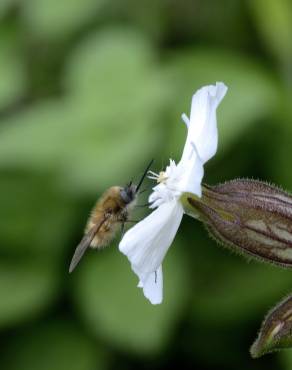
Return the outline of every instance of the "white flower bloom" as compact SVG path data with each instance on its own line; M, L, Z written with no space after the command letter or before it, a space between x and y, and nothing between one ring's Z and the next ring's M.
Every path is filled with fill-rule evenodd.
M128 257L132 268L139 278L138 287L143 288L144 295L149 299L152 304L162 303L163 289L162 262L172 242L179 227L184 212L180 199L183 193L189 192L201 197L201 183L204 173L203 166L217 151L218 138L216 116L216 109L226 93L227 88L222 82L215 85L205 86L199 90L193 95L191 108L190 119L183 113L182 118L188 129L188 133L181 160L177 165L172 159L164 172L157 174L150 171L151 177L158 182L149 198L150 208L157 208L151 214L127 231L119 245L119 250Z

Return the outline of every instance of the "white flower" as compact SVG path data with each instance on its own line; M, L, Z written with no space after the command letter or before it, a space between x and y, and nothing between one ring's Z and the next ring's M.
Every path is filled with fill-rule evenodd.
M152 304L162 303L163 289L162 262L168 249L172 242L179 227L184 211L180 199L183 193L189 192L201 197L201 183L204 173L203 166L217 151L218 138L216 116L216 109L226 93L227 88L222 82L215 85L205 86L199 90L193 95L191 108L190 119L183 113L182 118L188 129L186 141L180 162L176 165L174 161L170 159L170 164L165 171L158 174L152 172L150 177L158 182L149 198L150 208L157 208L151 214L127 231L119 245L119 250L128 257L132 268L139 278L138 287L143 288L144 295L149 299Z

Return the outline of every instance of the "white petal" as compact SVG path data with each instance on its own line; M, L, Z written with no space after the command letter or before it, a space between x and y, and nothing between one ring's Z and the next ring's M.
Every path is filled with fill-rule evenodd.
M138 287L143 288L143 292L145 297L153 304L159 304L162 302L163 296L163 281L162 266L160 265L156 271L148 275L148 277L144 282L140 281L138 285Z
M171 200L173 201L165 203L160 206L148 216L126 232L119 245L120 251L125 254L128 258L134 271L138 276L144 287L151 274L158 270L166 253L174 238L181 221L183 214L183 209L181 203L175 200Z
M181 192L189 192L198 195L200 198L202 193L201 187L201 183L204 175L203 163L196 152L197 151L193 151L192 157L188 160L181 160L178 165L183 168L183 175L179 183L179 187L181 190Z
M190 157L193 150L193 145L196 146L199 156L204 164L217 152L218 138L216 115L216 110L219 104L227 92L227 88L223 83L217 82L216 86L212 85L203 87L193 95L191 108L190 121L187 138L182 157L182 160L186 160Z
M128 257L132 265L141 273L148 274L157 270L157 269L161 264L166 252L173 240L182 218L183 210L180 202L173 200L173 201L165 203L160 206L148 216L126 232L119 245L119 250Z

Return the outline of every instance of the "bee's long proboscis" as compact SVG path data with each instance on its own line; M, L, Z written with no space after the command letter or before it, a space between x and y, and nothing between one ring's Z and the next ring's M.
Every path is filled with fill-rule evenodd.
M98 232L101 227L104 223L109 217L110 216L104 216L102 220L88 231L84 236L81 241L76 248L70 264L69 271L69 273L73 272L73 271L79 263L85 252L87 250L95 236Z
M154 159L152 159L148 165L141 178L138 184L136 189L136 193L137 193L141 186L150 168L154 161Z

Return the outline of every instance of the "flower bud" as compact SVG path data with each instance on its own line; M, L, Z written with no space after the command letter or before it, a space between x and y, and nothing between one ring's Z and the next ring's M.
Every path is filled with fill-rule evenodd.
M265 319L262 324L258 337L252 346L250 351L253 358L259 357L267 353L286 348L292 347L292 296L289 296L277 305L270 311Z
M185 194L182 200L186 213L203 221L212 236L219 242L241 252L257 258L287 267L292 267L292 196L286 192L266 183L258 181L246 179L238 179L214 186L203 185L202 198L189 194Z

